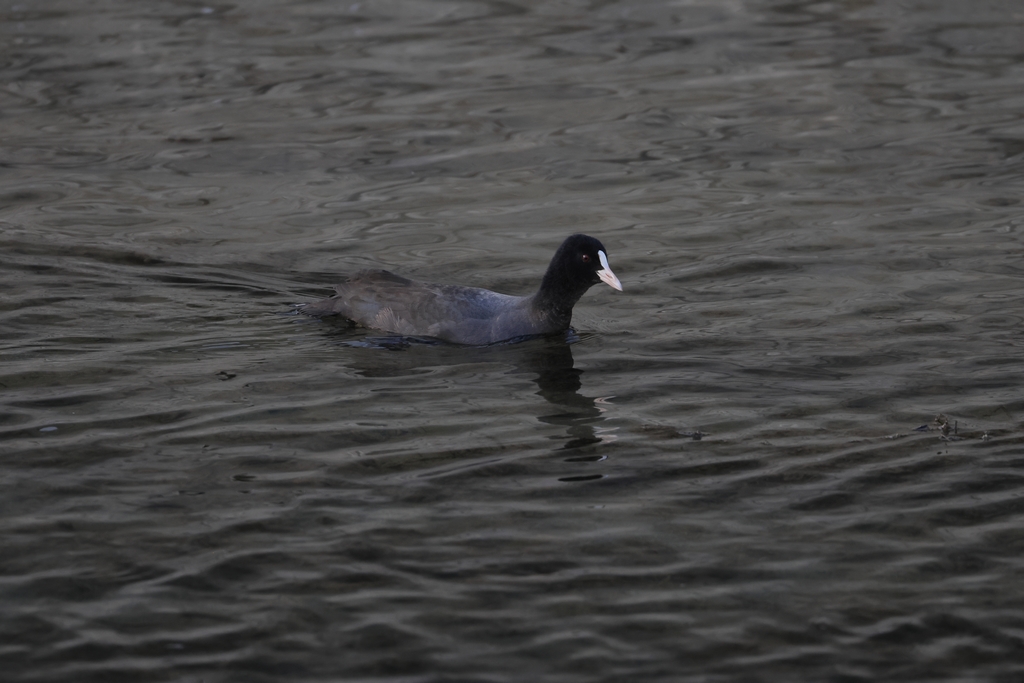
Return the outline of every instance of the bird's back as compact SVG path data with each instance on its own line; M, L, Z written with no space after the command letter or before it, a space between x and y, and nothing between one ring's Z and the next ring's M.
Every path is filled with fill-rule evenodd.
M486 344L517 336L550 332L531 310L529 297L514 297L479 288L425 283L402 277L385 270L362 271L336 286L336 296L306 306L303 312L318 316L339 314L361 325L406 336L425 336L463 344Z

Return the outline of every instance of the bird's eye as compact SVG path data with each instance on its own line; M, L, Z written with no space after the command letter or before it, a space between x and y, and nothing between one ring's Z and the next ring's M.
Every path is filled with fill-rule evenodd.
M591 259L591 257L587 254L583 254L581 257L582 262L585 263L589 263Z

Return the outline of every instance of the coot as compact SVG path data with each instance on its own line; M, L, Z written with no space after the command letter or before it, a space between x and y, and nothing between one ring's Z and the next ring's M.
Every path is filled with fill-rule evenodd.
M576 233L567 238L557 250L536 293L529 296L516 297L478 288L426 283L408 279L384 270L363 271L336 286L336 296L304 306L303 312L315 316L341 315L360 325L405 336L431 337L458 344L483 345L523 336L549 334L567 330L570 324L573 306L591 286L602 281L620 292L623 287L609 266L605 248L596 238Z

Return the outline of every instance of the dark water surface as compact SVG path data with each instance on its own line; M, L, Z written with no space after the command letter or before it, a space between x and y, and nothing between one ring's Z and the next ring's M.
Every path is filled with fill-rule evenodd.
M763 1L485 2L256 0L243 3L51 0L0 7L0 663L5 681L1021 681L1024 673L1024 7L1018 2ZM295 314L293 305L327 295L338 273L379 265L415 277L528 293L562 237L578 230L601 238L626 291L594 288L577 307L574 336L474 349L400 342Z

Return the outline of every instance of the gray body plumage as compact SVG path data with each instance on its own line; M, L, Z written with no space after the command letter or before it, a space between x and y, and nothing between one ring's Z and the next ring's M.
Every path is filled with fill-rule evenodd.
M567 316L555 315L538 310L533 305L533 296L516 297L478 288L426 283L408 279L385 270L362 271L335 287L336 296L306 306L303 312L314 316L341 315L363 326L406 336L431 337L458 344L479 345L521 336L546 334L567 329L571 321L571 308Z

